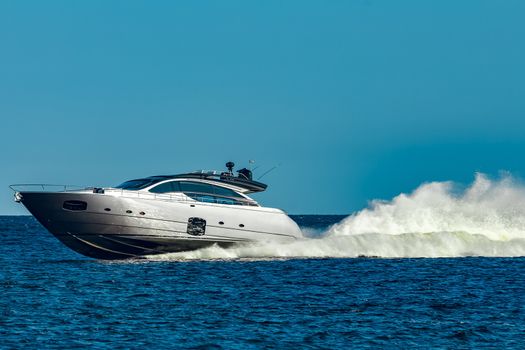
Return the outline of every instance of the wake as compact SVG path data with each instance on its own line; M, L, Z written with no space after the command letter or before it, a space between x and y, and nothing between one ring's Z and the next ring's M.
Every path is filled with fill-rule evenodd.
M471 256L508 257L525 256L525 187L508 174L496 180L491 180L482 174L477 174L473 183L465 189L461 190L458 185L451 182L433 182L423 184L411 193L399 195L389 201L376 200L371 202L368 208L353 214L329 228L318 237L307 238L287 244L268 243L260 245L242 246L225 249L215 246L191 252L176 253L148 257L154 260L265 259L292 258L346 258L363 256L391 258L428 257L460 257Z

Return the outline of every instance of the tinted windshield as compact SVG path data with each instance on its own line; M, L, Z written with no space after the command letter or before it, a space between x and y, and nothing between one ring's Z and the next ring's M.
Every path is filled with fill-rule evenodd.
M213 186L214 190L214 194L222 196L244 198L243 196L230 189L229 189L222 187L217 186Z
M130 190L139 190L144 188L150 185L155 181L151 179L136 179L138 180L133 180L127 181L115 187L116 188Z
M190 182L182 181L178 184L180 184L180 188L182 192L197 193L202 193L213 194L213 186L209 184L204 183Z
M176 192L180 192L180 190L178 182L177 182L171 181L173 182L166 182L156 186L149 190L149 192L156 193L163 193Z

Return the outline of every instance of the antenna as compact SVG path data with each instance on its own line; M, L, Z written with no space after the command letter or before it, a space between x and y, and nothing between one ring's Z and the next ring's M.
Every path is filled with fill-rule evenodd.
M267 171L262 174L257 180L259 180L266 175L280 166L282 164L279 164L271 168Z
M252 171L252 166L255 162L255 160L249 160L249 170Z

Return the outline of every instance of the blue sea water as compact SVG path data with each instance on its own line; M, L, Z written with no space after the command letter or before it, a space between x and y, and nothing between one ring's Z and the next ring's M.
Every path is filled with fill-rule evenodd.
M31 217L0 217L0 349L31 348L92 348L97 349L160 348L210 349L353 348L525 348L525 258L484 257L430 258L287 258L266 256L260 259L172 259L107 262L85 258L64 247ZM320 232L343 218L339 216L293 216L300 226Z

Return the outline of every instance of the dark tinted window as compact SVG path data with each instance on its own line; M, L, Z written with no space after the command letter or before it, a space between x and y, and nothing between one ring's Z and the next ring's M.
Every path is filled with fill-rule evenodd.
M154 187L153 188L149 190L149 192L158 193L178 192L180 191L179 185L178 182L173 181L171 182L167 182Z
M133 180L127 181L115 187L116 188L130 190L139 190L149 186L150 185L154 182L154 180L148 179L136 179L138 180Z
M217 186L213 186L214 192L217 195L221 196L234 197L243 198L241 195L230 189L225 188Z
M228 198L216 197L215 200L216 198L215 202L219 204L237 205L241 205L242 203L237 201L233 199Z
M63 209L74 211L82 211L87 209L87 203L83 201L71 200L63 202Z
M213 188L214 187L208 184L192 182L188 182L182 181L183 182L179 182L180 186L180 190L183 192L196 193L203 193L212 194L214 193Z

